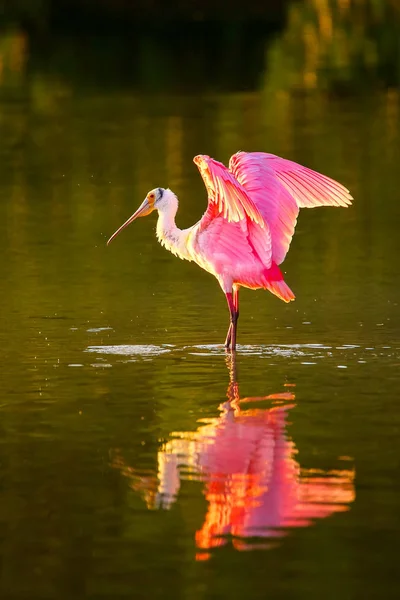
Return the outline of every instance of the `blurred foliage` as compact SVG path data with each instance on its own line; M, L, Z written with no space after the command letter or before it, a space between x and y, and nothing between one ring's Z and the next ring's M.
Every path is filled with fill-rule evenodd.
M357 2L349 0L309 0L304 3L292 3L289 8L287 26L283 35L274 45L269 57L268 64L271 70L265 75L277 88L284 89L303 88L336 89L340 91L349 88L353 91L366 89L374 81L386 86L398 86L400 82L400 4L396 2L362 0Z
M400 3L375 0L308 0L304 2L293 2L288 5L285 27L282 18L279 25L284 28L283 34L273 39L270 29L261 21L233 21L228 19L219 22L195 21L184 26L179 21L163 25L140 27L127 37L115 37L111 26L107 37L73 36L73 31L67 36L49 31L48 35L30 35L18 27L0 36L0 77L21 77L29 71L42 79L44 74L58 80L64 79L66 86L127 87L181 91L192 89L257 89L264 83L268 93L272 90L317 89L341 93L367 90L370 84L396 88L400 83Z

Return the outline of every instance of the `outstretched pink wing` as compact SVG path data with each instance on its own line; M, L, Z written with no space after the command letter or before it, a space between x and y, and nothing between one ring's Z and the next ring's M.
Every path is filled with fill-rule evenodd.
M260 152L250 153L239 152L231 157L229 167L236 177L235 169L257 163L266 167L270 170L285 187L295 199L300 208L310 208L320 206L339 206L346 207L351 204L352 197L348 189L338 182L328 177L292 161L281 158L275 155Z
M234 273L236 280L244 285L255 288L267 285L265 271L272 267L272 242L269 227L252 198L224 165L203 154L194 158L207 189L208 195L208 208L196 227L196 251L221 279ZM285 291L280 291L286 300L290 294Z
M253 200L249 196L247 192L223 164L213 159L206 155L198 155L193 159L199 170L207 189L209 203L207 211L204 216L204 224L217 215L221 215L229 222L239 222L247 217L263 228L265 225L263 217Z
M232 174L246 191L270 228L272 239L272 258L278 265L285 259L294 231L299 209L305 207L328 206L348 206L351 202L352 197L347 189L339 183L323 175L289 160L283 159L272 154L258 152L252 153L238 152L230 158L229 168Z

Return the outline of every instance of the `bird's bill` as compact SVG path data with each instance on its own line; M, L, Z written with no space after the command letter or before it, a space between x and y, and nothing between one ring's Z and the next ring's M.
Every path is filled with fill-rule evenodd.
M107 242L108 246L114 238L125 228L135 220L136 218L146 216L154 210L154 206L152 206L147 197L139 207L133 215L116 230Z

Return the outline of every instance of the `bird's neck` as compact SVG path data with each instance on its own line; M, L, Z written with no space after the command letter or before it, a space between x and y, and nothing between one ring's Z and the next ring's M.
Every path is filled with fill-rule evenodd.
M190 259L186 246L186 239L188 234L188 230L182 230L177 227L175 222L175 218L178 206L176 205L178 204L159 209L159 213L156 232L159 242L169 251L183 259Z

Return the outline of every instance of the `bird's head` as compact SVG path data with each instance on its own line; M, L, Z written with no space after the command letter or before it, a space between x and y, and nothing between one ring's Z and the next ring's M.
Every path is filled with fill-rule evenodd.
M159 188L149 191L142 203L132 216L117 229L107 242L107 245L126 227L136 219L148 215L155 210L163 211L174 205L176 211L178 204L175 194L169 189Z

